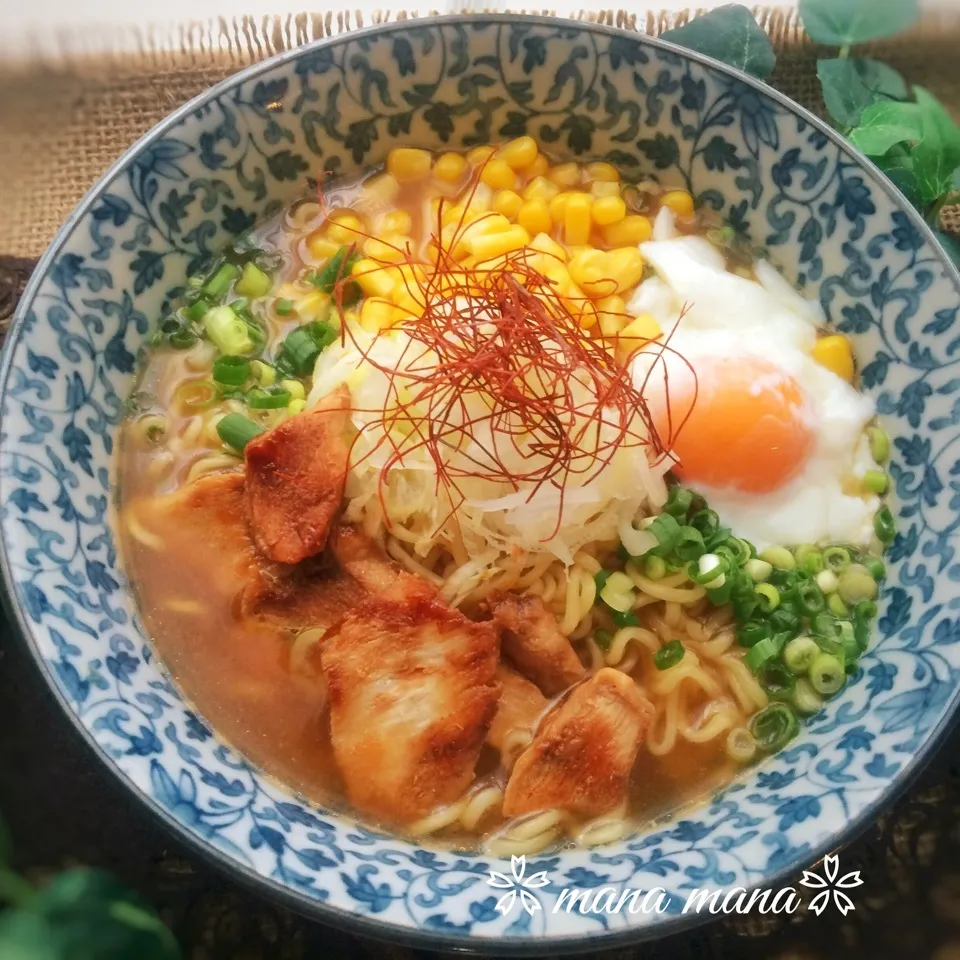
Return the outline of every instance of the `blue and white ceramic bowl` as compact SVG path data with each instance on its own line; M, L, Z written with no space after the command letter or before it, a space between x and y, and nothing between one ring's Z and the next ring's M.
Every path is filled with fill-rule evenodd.
M19 626L62 705L101 758L136 795L180 834L230 870L322 919L392 938L460 948L562 951L657 935L698 917L680 910L691 888L777 887L862 825L909 780L956 710L960 672L960 344L958 277L917 215L878 172L824 125L764 85L708 60L659 42L601 26L538 18L476 17L395 23L308 46L241 73L183 107L136 144L96 185L62 229L30 283L3 357L0 523L5 579ZM503 890L488 884L490 865L484 858L429 851L310 806L245 763L189 708L154 656L117 558L110 522L112 450L139 347L165 302L213 250L301 193L308 175L379 163L396 142L456 150L526 133L557 155L597 158L683 184L770 250L772 260L819 298L833 325L854 337L864 388L874 397L893 442L894 511L899 525L877 635L854 680L789 748L701 808L607 848L538 856L526 873L546 871L547 885L527 889L541 909L494 910ZM647 889L658 886L671 898L665 913L573 914L551 912L562 887Z

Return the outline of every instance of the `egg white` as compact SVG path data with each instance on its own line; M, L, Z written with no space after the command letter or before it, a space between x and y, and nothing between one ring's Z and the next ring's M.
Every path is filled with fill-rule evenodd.
M864 430L876 412L872 400L811 358L817 329L825 321L818 305L802 298L769 263L759 262L754 271L760 282L729 273L718 249L701 237L681 237L644 243L640 249L657 274L640 285L628 305L628 311L652 313L664 331L667 348L651 348L638 355L631 364L635 383L643 385L652 408L665 405L669 389L682 395L699 361L717 358L758 358L771 363L801 386L805 399L803 414L815 437L814 448L798 474L781 488L766 495L691 483L736 534L759 547L825 542L868 543L873 535L873 516L879 505L878 498L845 492L872 464L865 453ZM756 384L758 396L764 384Z

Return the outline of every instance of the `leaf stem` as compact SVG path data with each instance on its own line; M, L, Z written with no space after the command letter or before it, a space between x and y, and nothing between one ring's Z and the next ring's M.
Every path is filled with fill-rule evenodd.
M6 902L18 907L25 907L35 895L34 887L20 876L9 869L0 868L0 903Z
M841 59L847 59L851 51L851 46L848 44L841 47L837 56Z

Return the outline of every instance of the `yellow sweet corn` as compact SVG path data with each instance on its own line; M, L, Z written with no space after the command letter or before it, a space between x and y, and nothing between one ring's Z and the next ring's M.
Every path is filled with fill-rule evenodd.
M551 218L555 224L563 224L567 202L571 194L564 192L556 195L548 201Z
M292 399L286 409L288 416L292 416L304 411L306 407L306 400L302 398L297 399Z
M542 232L535 235L530 244L530 248L534 251L546 254L560 263L565 263L567 259L567 253L563 246L551 238L547 232Z
M280 381L279 387L288 392L293 400L304 400L306 395L304 386L301 381L293 379L284 379Z
M517 222L532 236L549 231L553 225L547 202L542 199L525 201L516 216Z
M522 198L527 201L534 200L543 200L549 202L559 195L561 189L555 184L543 176L535 176L521 191Z
M626 216L626 204L620 196L610 196L594 199L591 209L591 214L594 222L601 227L608 226L623 221Z
M349 326L355 326L359 324L359 311L350 309L343 312L343 321ZM339 311L334 310L327 321L333 323L339 330L340 324L340 318Z
M396 281L382 265L370 259L362 259L355 264L350 275L355 279L366 296L381 297L388 297L392 291Z
M580 182L580 169L578 164L570 162L551 167L548 171L547 175L548 179L558 186L565 188L569 188L577 186Z
M516 176L512 168L505 160L494 158L489 160L483 168L480 176L481 182L494 189L512 189L516 182Z
M376 333L392 325L394 306L389 300L379 297L367 297L362 303L360 311L360 326L369 333Z
M362 235L364 231L364 225L357 217L351 214L338 214L328 221L327 236L332 240L340 244L359 243L362 239Z
M842 333L819 338L813 348L813 358L819 363L847 382L852 382L854 374L854 363L850 341Z
M396 199L400 190L400 185L397 179L389 173L385 173L365 181L356 205L366 208L387 205Z
M662 332L656 320L650 314L641 314L620 331L618 342L618 352L622 355L628 355L641 347L646 343L656 339Z
M619 197L621 189L619 182L595 181L590 184L589 190L592 196L596 198L611 197Z
M586 164L584 171L584 176L587 181L619 182L620 178L619 171L611 164L604 162L593 162Z
M627 215L623 220L603 228L602 233L604 240L609 246L614 247L637 245L650 239L652 232L652 223L648 218L642 215Z
M459 223L465 219L466 214L466 210L461 204L446 204L442 207L441 220L441 225L445 227L450 225ZM435 224L436 219L435 215L430 223Z
M467 166L467 159L459 154L449 152L441 155L437 160L434 167L434 173L435 177L445 183L456 184L462 179Z
M605 294L622 293L637 285L642 278L644 269L644 260L639 250L635 247L622 247L611 251L607 254L609 271L608 276L616 282L616 291L606 290Z
M494 196L492 207L494 211L506 217L511 220L515 220L524 202L520 195L511 189L499 190Z
M386 213L379 219L377 226L378 232L388 234L392 233L394 234L409 235L412 229L412 218L406 211L397 209Z
M325 312L327 307L330 302L330 296L322 291L317 290L309 293L299 298L294 301L294 310L300 318L309 320L317 318L321 313Z
M570 193L568 197L564 211L563 221L565 242L569 245L586 244L589 240L591 225L591 199L588 194L578 193Z
M341 245L330 239L318 230L310 235L307 240L307 247L312 258L316 260L325 260L334 255L339 249Z
M515 171L527 170L536 160L538 155L538 148L535 140L528 136L522 136L506 143L497 151L496 156L504 161Z
M532 178L543 176L546 174L549 168L549 162L543 154L538 154L535 160L526 170L526 175Z
M416 148L394 148L388 153L386 166L388 171L399 183L421 179L427 176L430 172L432 164L432 157L428 151Z
M576 253L571 257L568 267L571 278L588 295L594 295L598 296L611 295L615 289L615 284L609 281L609 269L607 253L591 248L587 248Z
M409 239L401 236L384 236L383 238L371 237L365 240L362 245L362 250L366 257L376 261L391 263L398 262L406 258L405 250Z
M511 225L508 229L500 232L475 235L468 239L467 245L471 254L480 262L493 258L505 253L525 247L530 242L530 236L524 228L518 225Z
M492 156L496 149L491 146L479 146L470 150L467 154L467 159L470 164L474 166L478 166L482 164Z
M673 211L677 216L687 218L692 216L694 212L694 202L693 198L687 191L679 190L675 190L666 192L661 199L662 205L667 207Z
M615 337L632 320L626 312L626 306L622 297L615 295L599 299L595 301L598 312L598 323L600 333L605 337Z

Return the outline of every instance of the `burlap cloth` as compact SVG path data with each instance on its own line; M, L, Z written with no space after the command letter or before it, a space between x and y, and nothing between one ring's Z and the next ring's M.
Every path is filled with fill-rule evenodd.
M143 894L161 912L190 960L425 960L429 953L373 942L306 921L248 891L183 847L125 794L58 713L38 673L0 613L0 807L13 835L17 865L35 878L76 861L107 868ZM140 55L60 56L55 61L0 65L0 337L32 265L87 188L133 141L181 103L245 65L308 41L364 25L356 15L306 15L184 26L167 34L139 37ZM729 918L654 944L616 951L614 960L816 960L841 958L960 960L960 772L954 760L960 753L960 731L954 731L921 780L842 854L844 869L862 869L865 882L852 915ZM893 64L911 82L927 86L960 116L960 10L923 21L910 35L872 46L868 52ZM796 100L822 114L815 69L817 49L805 39L794 12L767 8L757 12L777 48L778 64L771 83ZM596 19L655 35L691 16L610 12ZM406 16L384 14L373 22Z

